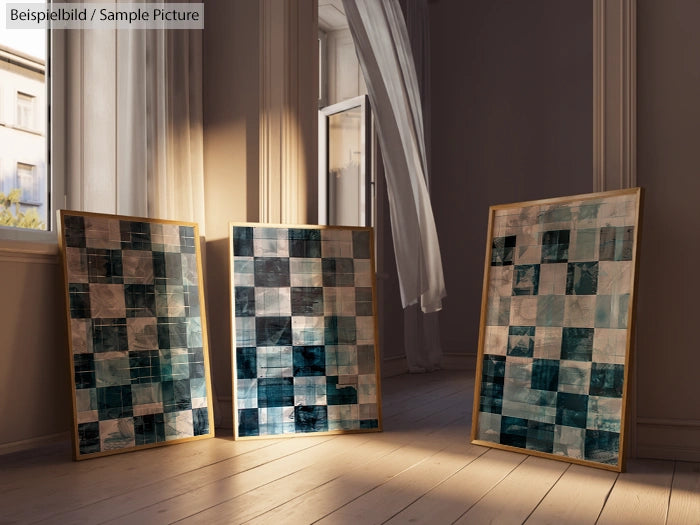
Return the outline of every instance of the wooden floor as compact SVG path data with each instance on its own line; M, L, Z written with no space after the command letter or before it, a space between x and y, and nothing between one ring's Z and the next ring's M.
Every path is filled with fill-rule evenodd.
M158 524L163 523L313 523L336 524L402 523L653 524L700 524L700 464L668 461L630 460L627 473L621 474L477 446L468 443L473 382L473 372L442 371L433 374L400 376L384 380L384 432L378 433L235 442L228 436L73 463L68 442L40 449L0 456L0 524L23 523L93 524L100 523Z

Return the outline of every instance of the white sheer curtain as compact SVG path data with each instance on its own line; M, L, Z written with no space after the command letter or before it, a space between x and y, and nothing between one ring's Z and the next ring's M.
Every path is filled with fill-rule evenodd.
M429 40L427 36L427 6L425 2L413 1L407 3L407 18L412 23L413 37L411 42L400 6L395 0L344 0L344 5L376 120L385 166L394 244L404 312L404 347L409 372L425 372L441 368L442 350L440 343L438 312L441 308L445 290L439 246L429 196L428 152L425 141L424 118L419 87L421 79L424 95L427 91L424 58ZM421 51L418 76L411 49L413 43L413 48Z
M71 62L67 80L70 96L67 111L70 115L67 132L69 139L68 167L69 207L74 209L198 222L204 235L203 147L201 69L202 65L202 32L195 30L100 30L68 31L67 57Z
M347 18L366 83L377 127L385 167L394 245L403 307L419 303L423 312L435 312L441 309L445 288L438 240L426 182L427 163L419 89L408 36L400 6L396 0L343 0Z

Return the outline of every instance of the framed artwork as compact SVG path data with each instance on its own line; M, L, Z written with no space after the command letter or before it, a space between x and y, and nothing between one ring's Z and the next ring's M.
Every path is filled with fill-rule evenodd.
M213 436L214 432L198 228L197 224L60 210L59 244L62 256L67 307L74 422L74 458L81 459Z
M634 296L641 188L490 207L471 438L474 443L618 471L622 469Z
M230 227L232 322L233 331L234 435L235 439L381 430L380 382L377 337L372 229L361 227L297 226L231 223Z

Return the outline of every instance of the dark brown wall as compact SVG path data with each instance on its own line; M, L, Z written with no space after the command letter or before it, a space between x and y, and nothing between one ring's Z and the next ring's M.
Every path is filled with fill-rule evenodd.
M700 100L700 30L700 3L695 0L637 0L638 55L637 117L638 183L646 189L642 234L637 311L637 378L638 454L644 456L700 460L700 382L697 377L700 366L700 347L697 334L698 319L700 315L700 281L696 276L700 250Z
M443 349L449 353L475 353L477 345L488 205L592 192L592 4L590 0L436 0L430 4L432 75L432 195L443 259L448 296L441 317Z

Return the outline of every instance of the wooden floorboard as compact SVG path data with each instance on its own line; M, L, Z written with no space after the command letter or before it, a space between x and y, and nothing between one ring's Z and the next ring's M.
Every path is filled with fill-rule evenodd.
M623 474L469 444L469 432L474 381L473 372L443 371L430 374L406 375L383 379L383 432L235 441L225 429L216 438L77 462L71 460L70 443L57 443L34 449L0 456L0 525L33 523L66 524L104 523L155 524L178 523L330 524L483 523L571 524L700 525L700 463L632 459Z

